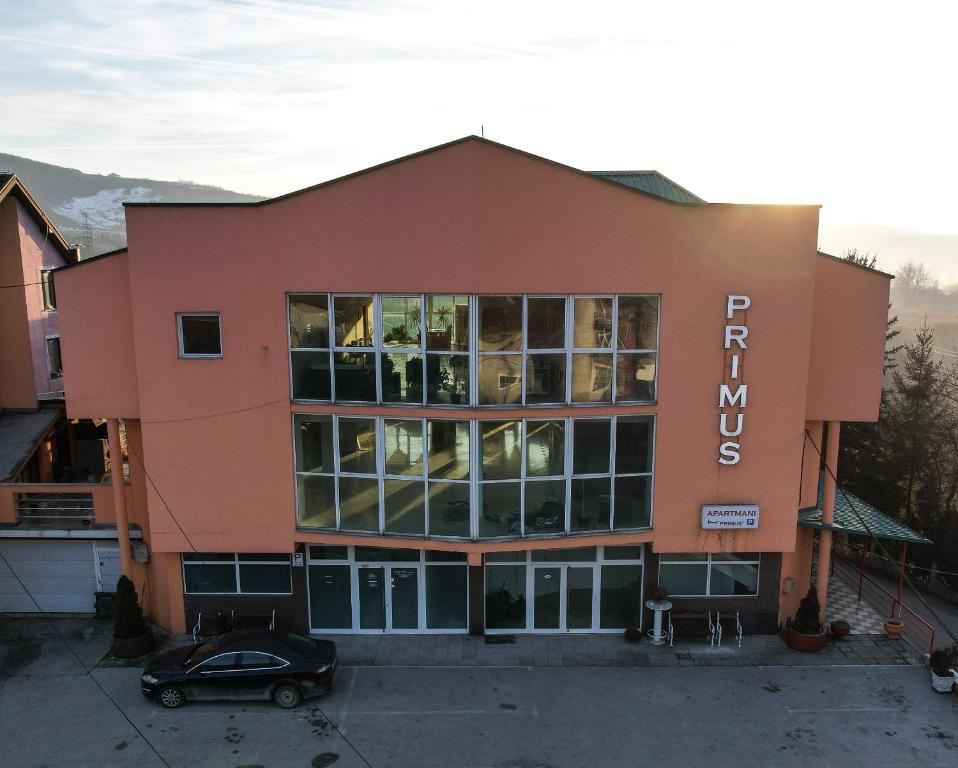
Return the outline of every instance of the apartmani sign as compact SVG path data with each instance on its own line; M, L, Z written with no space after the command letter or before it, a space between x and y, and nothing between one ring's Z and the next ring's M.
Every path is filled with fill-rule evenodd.
M702 505L702 529L708 529L750 528L757 529L759 521L759 505Z
M743 431L744 421L744 410L747 405L748 385L740 382L740 373L742 353L747 347L748 328L744 325L738 325L727 322L724 329L724 350L730 350L735 343L735 351L730 357L729 383L722 383L719 387L719 428L722 441L719 447L719 463L723 465L736 465L740 460L740 437ZM727 295L726 321L732 321L736 312L743 312L750 307L750 297L743 295ZM738 407L737 413L731 414L726 409Z

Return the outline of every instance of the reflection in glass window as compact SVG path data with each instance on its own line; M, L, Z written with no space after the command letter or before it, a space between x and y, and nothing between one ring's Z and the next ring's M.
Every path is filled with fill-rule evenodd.
M526 565L487 565L485 569L485 626L490 629L522 629L526 627Z
M374 331L373 300L372 296L334 296L333 301L335 324L335 343L337 347L362 347L371 348L374 344Z
M525 400L526 404L541 403L564 403L566 399L566 355L562 353L555 354L543 353L527 354L526 379L526 395Z
M292 348L308 348L319 349L330 348L329 332L328 299L327 294L317 294L313 295L290 295L289 300L289 317L290 343Z
M468 405L469 397L469 356L465 354L427 354L427 370L426 374L427 400L429 404L448 405Z
M469 480L470 449L469 421L429 420L427 424L428 433L429 475L431 479Z
M333 425L331 416L319 415L295 414L294 419L295 451L296 455L296 468L298 472L334 473L333 453Z
M737 596L756 595L758 590L758 564L745 564L717 563L713 561L710 574L710 587L709 594L714 596L721 595Z
M611 402L612 394L612 355L595 353L573 353L572 358L572 402Z
M602 565L601 570L600 613L600 629L620 629L640 624L641 605L642 565Z
M429 480L429 536L470 537L470 488L468 483L443 482Z
M425 514L424 483L421 479L413 480L401 480L385 479L384 484L385 532L390 533L425 535Z
M465 295L427 295L425 299L426 319L427 326L426 335L426 348L430 351L452 351L467 352L469 348L469 297Z
M612 298L574 297L574 315L573 346L578 349L606 349L612 346L613 323L612 306Z
M703 596L707 594L708 565L704 563L667 563L660 563L658 584L664 587L670 595L684 596L683 595Z
M373 402L377 401L375 354L371 353L335 352L334 357L336 399L340 401Z
M381 300L382 334L382 343L384 347L412 347L419 348L422 342L420 313L421 307L419 296L383 296Z
M479 538L510 537L518 537L521 533L521 483L517 482L486 482L479 485L479 503L480 507Z
M619 295L618 302L617 349L624 350L653 350L657 348L658 307L658 296L633 296Z
M423 356L419 354L393 353L383 353L381 357L382 397L384 402L423 403Z
M291 360L292 390L294 400L331 400L330 357L328 351L291 351Z
M423 446L422 423L419 419L385 419L383 440L384 444L385 466L386 475L408 475L423 476Z
M485 421L480 423L482 452L482 480L518 479L521 475L521 421Z
M655 400L656 368L656 354L652 353L635 354L627 353L621 353L616 356L616 402L649 402Z
M520 350L522 346L522 296L478 296L480 351Z
M614 526L616 530L650 527L651 523L651 477L642 475L636 476L617 476L615 480L615 505Z
M528 421L526 425L526 476L560 476L564 475L565 421Z
M628 473L651 473L653 421L651 416L619 416L616 421L616 447L615 470L617 474Z
M526 345L528 349L565 349L565 309L566 301L565 297L528 297L527 302L527 338Z
M573 477L571 484L570 529L577 532L586 531L609 530L610 526L611 500L611 478L579 478Z
M333 476L313 475L299 475L297 479L298 505L298 519L300 526L336 529L336 520L335 481Z
M522 396L522 357L518 354L513 355L486 355L480 356L478 361L479 391L479 405L499 405L520 404Z
M376 474L376 435L374 418L346 417L338 418L339 426L339 437L340 471L352 473Z
M606 473L610 472L611 419L603 418L599 419L573 419L573 473L577 475L585 474Z
M426 626L430 629L465 629L467 625L468 572L466 565L440 565L428 564L426 568Z
M565 528L565 480L528 480L525 484L525 534L530 535L563 532Z
M680 553L676 554L664 554L660 557L659 574L659 583L666 587L670 593L679 596L753 596L758 595L759 557L758 553L738 553L730 557L724 554Z
M379 498L378 481L374 478L340 476L338 479L341 529L346 530L368 532L379 532Z

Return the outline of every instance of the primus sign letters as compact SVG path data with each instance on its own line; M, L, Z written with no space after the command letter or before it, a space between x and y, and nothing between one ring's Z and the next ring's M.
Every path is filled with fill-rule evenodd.
M723 440L719 447L719 463L725 465L734 465L740 461L740 437L743 431L744 421L744 410L747 405L748 384L740 383L741 351L747 349L748 328L744 325L738 325L727 323L724 330L724 350L732 349L732 344L736 344L736 350L730 357L729 383L720 384L718 405L720 409L719 426L721 438L734 438L734 440ZM727 295L726 320L732 320L736 312L748 310L750 303L750 297L743 295ZM741 409L733 415L722 409L736 407Z
M745 504L741 505L702 505L702 529L708 529L748 528L757 529L759 521L759 505Z

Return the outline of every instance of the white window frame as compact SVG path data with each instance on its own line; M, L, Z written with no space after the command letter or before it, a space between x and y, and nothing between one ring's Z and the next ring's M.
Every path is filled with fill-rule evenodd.
M57 313L56 298L53 273L54 268L40 267L38 271L39 275L39 282L41 305L44 312L53 313ZM53 303L47 302L47 286L49 286L49 292L53 297Z
M756 553L755 560L713 560L713 553L697 553L701 554L707 554L706 560L662 560L661 554L672 555L691 553L660 553L657 577L659 583L661 583L661 566L681 566L686 565L706 566L706 583L705 594L683 594L671 593L671 597L686 598L735 599L752 599L758 597L760 589L761 567L761 553ZM756 565L756 594L711 594L711 578L713 566L722 564Z
M256 596L289 596L293 594L292 571L292 558L288 555L286 560L258 560L254 561L240 560L239 555L258 554L260 553L202 553L206 554L232 554L232 564L234 568L235 591L227 592L220 591L216 592L195 592L189 591L186 578L186 568L193 566L216 565L223 566L231 564L229 560L187 560L181 556L181 565L184 595L229 595ZM240 565L244 566L269 565L287 565L290 569L290 592L242 592L240 573Z
M224 351L221 317L219 312L215 311L185 311L176 313L176 320L178 351L178 357L181 359L219 359L223 358L223 349ZM217 326L219 334L219 340L220 352L217 354L204 354L186 353L184 349L184 342L182 321L184 317L215 317L217 320Z

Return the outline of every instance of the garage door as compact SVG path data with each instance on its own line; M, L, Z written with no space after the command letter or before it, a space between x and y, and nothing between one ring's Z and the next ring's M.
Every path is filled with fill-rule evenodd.
M0 552L4 556L0 561L0 612L38 612L37 604L43 612L90 613L94 612L94 594L97 588L96 567L94 556L94 543L90 541L7 541L0 541ZM30 595L25 593L19 582L23 582Z

